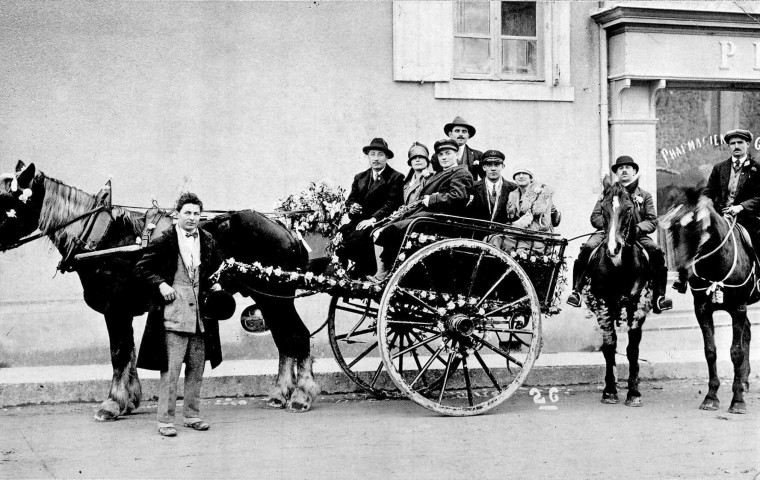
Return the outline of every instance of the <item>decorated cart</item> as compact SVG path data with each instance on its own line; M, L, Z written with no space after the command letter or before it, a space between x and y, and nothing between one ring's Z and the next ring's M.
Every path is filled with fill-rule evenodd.
M422 406L438 413L455 416L475 415L489 410L509 398L524 382L541 350L541 315L556 312L567 241L554 234L538 233L491 222L444 215L414 218L407 231L390 276L380 284L357 278L335 256L327 274L310 271L287 271L275 266L240 263L229 259L215 275L252 276L256 279L292 285L306 293L325 292L331 295L327 324L329 341L338 364L350 379L367 392L378 397L406 396Z

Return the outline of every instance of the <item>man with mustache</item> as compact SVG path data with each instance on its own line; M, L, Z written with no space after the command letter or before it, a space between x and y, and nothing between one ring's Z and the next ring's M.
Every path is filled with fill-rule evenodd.
M468 140L475 136L476 129L460 116L457 116L452 122L444 125L444 132L448 138L455 141L458 147L456 154L457 164L466 166L475 181L483 177L483 171L480 164L482 153L467 146ZM438 172L442 170L438 160L438 156L434 155L431 160L434 171Z
M716 210L730 217L735 217L737 222L746 228L752 241L756 252L759 240L758 233L760 229L760 165L749 152L749 147L753 139L752 133L742 129L734 129L724 135L725 142L730 146L731 157L716 164L713 168L704 191L703 195L711 199ZM673 288L680 293L685 293L687 288L687 276L686 271L679 271L679 278L673 283Z

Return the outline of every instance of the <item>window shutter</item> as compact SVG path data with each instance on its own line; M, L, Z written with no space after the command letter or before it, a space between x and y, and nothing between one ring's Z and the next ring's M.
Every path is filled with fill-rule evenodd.
M453 36L453 4L448 1L393 1L393 60L395 81L451 81L452 72Z

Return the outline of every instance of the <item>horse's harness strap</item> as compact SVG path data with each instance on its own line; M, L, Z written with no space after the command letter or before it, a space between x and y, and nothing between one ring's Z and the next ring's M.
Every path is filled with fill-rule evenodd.
M724 283L731 275L736 267L738 260L738 246L736 238L735 228L737 221L735 216L732 223L726 220L729 225L729 231L718 246L710 252L705 255L700 256L694 259L691 264L692 270L696 277L711 284L708 287L700 288L691 287L692 291L706 291L707 294L711 294L719 288L738 288L746 285L749 280L754 277L757 264L754 260L752 269L745 279L741 284L730 285ZM696 270L696 263L707 258L719 251L726 243L730 236L734 246L734 250L732 266L722 280L718 281L711 281L704 278L699 275Z
M30 242L52 234L75 223L80 220L105 209L106 205L101 205L80 215L66 222L65 223L47 231L34 234L21 239L14 243L8 246L3 248L0 251L5 251L17 248Z

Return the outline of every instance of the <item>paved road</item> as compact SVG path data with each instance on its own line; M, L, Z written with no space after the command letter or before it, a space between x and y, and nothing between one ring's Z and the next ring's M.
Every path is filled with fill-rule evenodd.
M737 416L726 413L730 396L728 384L721 387L722 410L713 413L697 410L705 385L692 381L643 383L644 408L634 409L619 405L602 405L597 387L559 387L557 401L539 405L525 388L495 411L478 417L454 418L437 416L407 400L374 401L359 395L321 397L312 412L300 415L265 409L259 398L207 400L202 407L213 428L205 433L182 428L177 438L162 438L155 431L155 403L149 403L128 418L104 425L90 420L96 404L72 404L8 408L0 411L0 478L147 478L383 479L546 478L581 479L704 478L760 478L760 393L755 385L748 396L750 414ZM542 386L542 396L547 398L548 390Z

